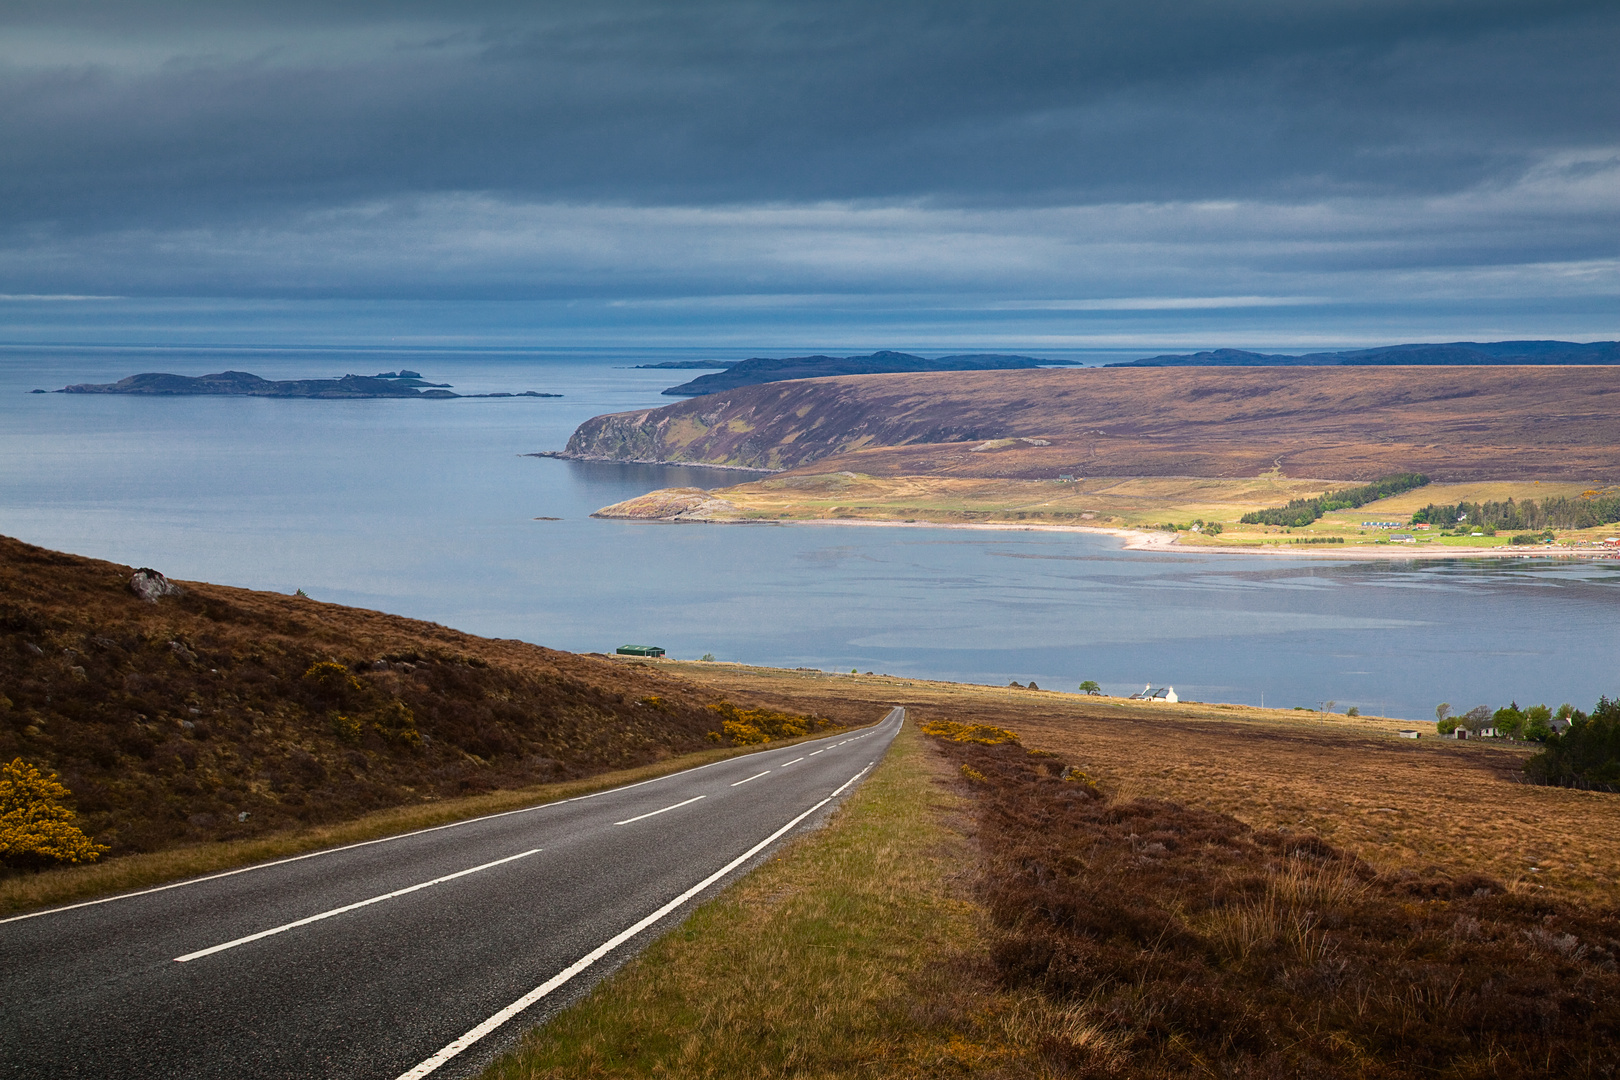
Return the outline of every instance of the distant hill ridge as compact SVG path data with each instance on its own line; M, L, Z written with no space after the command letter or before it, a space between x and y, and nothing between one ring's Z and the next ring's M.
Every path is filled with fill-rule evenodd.
M979 370L1012 370L1054 366L1074 366L1074 361L1041 359L1022 355L977 353L951 355L935 359L889 350L881 350L871 354L843 357L816 355L786 358L752 358L733 364L728 368L664 390L663 394L671 396L698 396L766 383L798 379L850 375Z
M1620 363L1620 341L1581 343L1558 341L1505 341L1484 343L1405 344L1364 349L1296 355L1259 353L1235 349L1219 349L1188 354L1171 354L1106 365L1110 367L1295 366L1430 365L1571 365Z

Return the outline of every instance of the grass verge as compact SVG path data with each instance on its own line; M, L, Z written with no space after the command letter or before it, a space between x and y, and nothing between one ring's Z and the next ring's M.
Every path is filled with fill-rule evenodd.
M928 1076L977 1074L992 1060L1013 1065L1012 1075L1036 1075L1017 1064L1035 1053L1018 1034L1025 1007L1045 1008L1032 994L1013 998L993 992L982 969L984 916L965 891L974 864L967 839L957 824L964 802L952 785L940 784L945 768L908 723L881 764L823 830L802 839L669 933L577 1005L528 1035L518 1049L490 1066L483 1080L535 1080L567 1077Z
M87 900L282 858L542 804L654 778L736 756L825 736L819 734L756 746L716 748L678 756L636 768L610 772L576 780L409 805L376 811L346 822L294 830L252 839L216 842L116 858L103 863L50 869L0 879L0 916L71 902Z

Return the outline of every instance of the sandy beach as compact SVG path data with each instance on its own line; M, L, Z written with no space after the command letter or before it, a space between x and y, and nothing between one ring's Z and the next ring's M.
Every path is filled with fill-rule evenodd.
M1338 560L1351 559L1387 561L1454 559L1536 559L1559 558L1589 561L1620 561L1620 550L1609 548L1574 548L1558 546L1476 548L1437 547L1413 544L1365 545L1306 545L1276 544L1240 546L1192 545L1179 543L1182 534L1158 530L1140 530L1097 526L1005 523L952 523L863 519L856 518L751 520L694 516L643 518L612 516L612 520L635 520L672 524L870 527L1012 532L1079 533L1114 536L1123 540L1125 550L1175 554L1205 554Z

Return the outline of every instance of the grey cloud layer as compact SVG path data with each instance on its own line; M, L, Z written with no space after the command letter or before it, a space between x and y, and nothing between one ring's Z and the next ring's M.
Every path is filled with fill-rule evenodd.
M75 4L65 0L0 9L0 290L542 294L888 289L904 278L928 288L1022 290L1075 258L1085 268L1111 251L1135 286L1207 287L1207 276L1175 261L1199 250L1248 277L1367 269L1575 265L1612 257L1614 146L1620 142L1620 13L1612 3L1481 0L1141 0L1099 3L511 4ZM1098 289L1091 271L1069 271L1063 289ZM1223 216L1194 209L1212 202L1240 208Z

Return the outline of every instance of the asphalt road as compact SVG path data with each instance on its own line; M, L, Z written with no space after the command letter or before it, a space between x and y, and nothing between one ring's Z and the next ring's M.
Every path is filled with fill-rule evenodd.
M877 727L742 757L577 799L304 856L155 890L0 921L0 1077L23 1077L439 1078L470 1075L529 1026L560 1007L794 833L814 827L885 752L905 714L896 708Z

